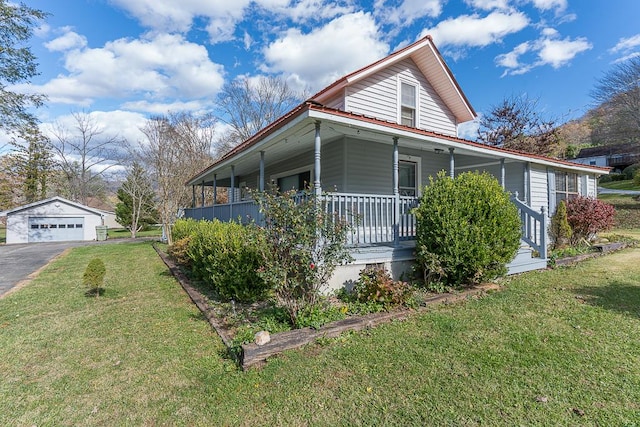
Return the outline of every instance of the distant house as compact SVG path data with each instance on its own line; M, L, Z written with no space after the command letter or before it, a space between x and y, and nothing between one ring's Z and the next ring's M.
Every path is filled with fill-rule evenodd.
M43 200L2 212L0 212L0 216L6 216L6 244L21 243L31 243L46 242L96 240L96 227L104 224L104 215L101 211L68 200L61 197L54 197Z
M581 149L577 156L573 161L577 163L588 165L613 168L616 172L620 172L627 167L636 163L640 163L640 143L626 143L624 144L608 145L585 148Z
M546 225L549 212L553 213L559 200L582 195L595 196L597 176L608 173L606 169L493 147L458 138L458 125L474 119L476 114L430 37L426 37L372 64L339 79L238 146L189 181L193 189L193 206L184 210L185 216L198 219L243 220L260 218L256 205L246 198L243 188L264 189L267 183L275 183L282 189L300 189L311 183L318 193L326 192L326 207L355 225L348 242L353 248L354 262L338 271L332 280L332 286L338 286L346 280L354 279L363 266L384 264L396 277L414 258L415 219L410 212L430 177L445 169L451 176L468 171L485 171L494 175L506 190L510 191L523 219L522 232L523 249L509 267L511 273L546 267ZM198 187L213 187L215 193L222 187L229 189L229 203L205 205L204 191L198 191Z

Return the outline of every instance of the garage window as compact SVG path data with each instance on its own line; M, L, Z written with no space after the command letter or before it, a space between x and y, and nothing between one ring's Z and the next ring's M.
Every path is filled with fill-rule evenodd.
M50 227L51 229L55 229L57 228L57 224L51 224Z
M81 228L84 226L81 224L77 224L76 223L75 228Z
M39 227L39 225L37 224L31 224L31 229L38 229Z
M66 228L66 224L59 224L59 228L62 229Z

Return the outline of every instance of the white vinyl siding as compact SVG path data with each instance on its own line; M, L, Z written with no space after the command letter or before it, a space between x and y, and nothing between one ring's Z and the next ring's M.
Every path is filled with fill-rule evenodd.
M530 177L530 190L531 196L530 207L539 212L540 212L541 207L546 207L548 216L548 201L547 178L547 171L545 167L539 165L531 164Z
M447 135L457 136L456 119L411 59L406 59L348 87L346 93L345 107L347 111L397 123L400 102L399 97L398 80L415 85L418 89L417 122L420 128Z

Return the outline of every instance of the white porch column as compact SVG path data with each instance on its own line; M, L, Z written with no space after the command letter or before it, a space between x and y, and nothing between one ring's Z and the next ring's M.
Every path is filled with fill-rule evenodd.
M530 165L527 161L527 163L524 163L523 167L524 181L524 188L523 201L527 204L530 197L529 197L530 175Z
M450 177L453 178L455 177L455 163L454 148L452 147L453 148L449 148L450 157L449 162L450 163L449 168Z
M265 190L265 170L264 157L265 153L264 151L260 151L259 182L259 191L262 192Z
M393 192L395 200L394 207L394 222L393 227L394 241L394 245L397 246L399 245L399 231L400 207L399 184L399 165L398 142L398 137L393 137Z
M230 204L234 202L235 196L235 166L231 165L230 189L230 191L228 195L228 201Z
M205 188L204 179L201 184L201 206L204 207L205 205Z
M315 121L315 139L314 160L315 158L314 167L314 187L315 195L319 197L322 193L321 182L321 146L320 125L321 121Z
M217 201L217 174L214 174L213 179L213 205L215 205Z
M503 158L501 159L500 160L500 183L503 189L503 191L506 187L506 178L505 163L505 159Z

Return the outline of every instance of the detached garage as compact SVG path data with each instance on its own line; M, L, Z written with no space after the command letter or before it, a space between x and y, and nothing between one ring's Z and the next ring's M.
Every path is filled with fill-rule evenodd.
M44 200L3 212L7 216L6 239L6 244L66 241L96 240L96 226L103 226L103 213L98 210L70 201L61 197L55 197Z

